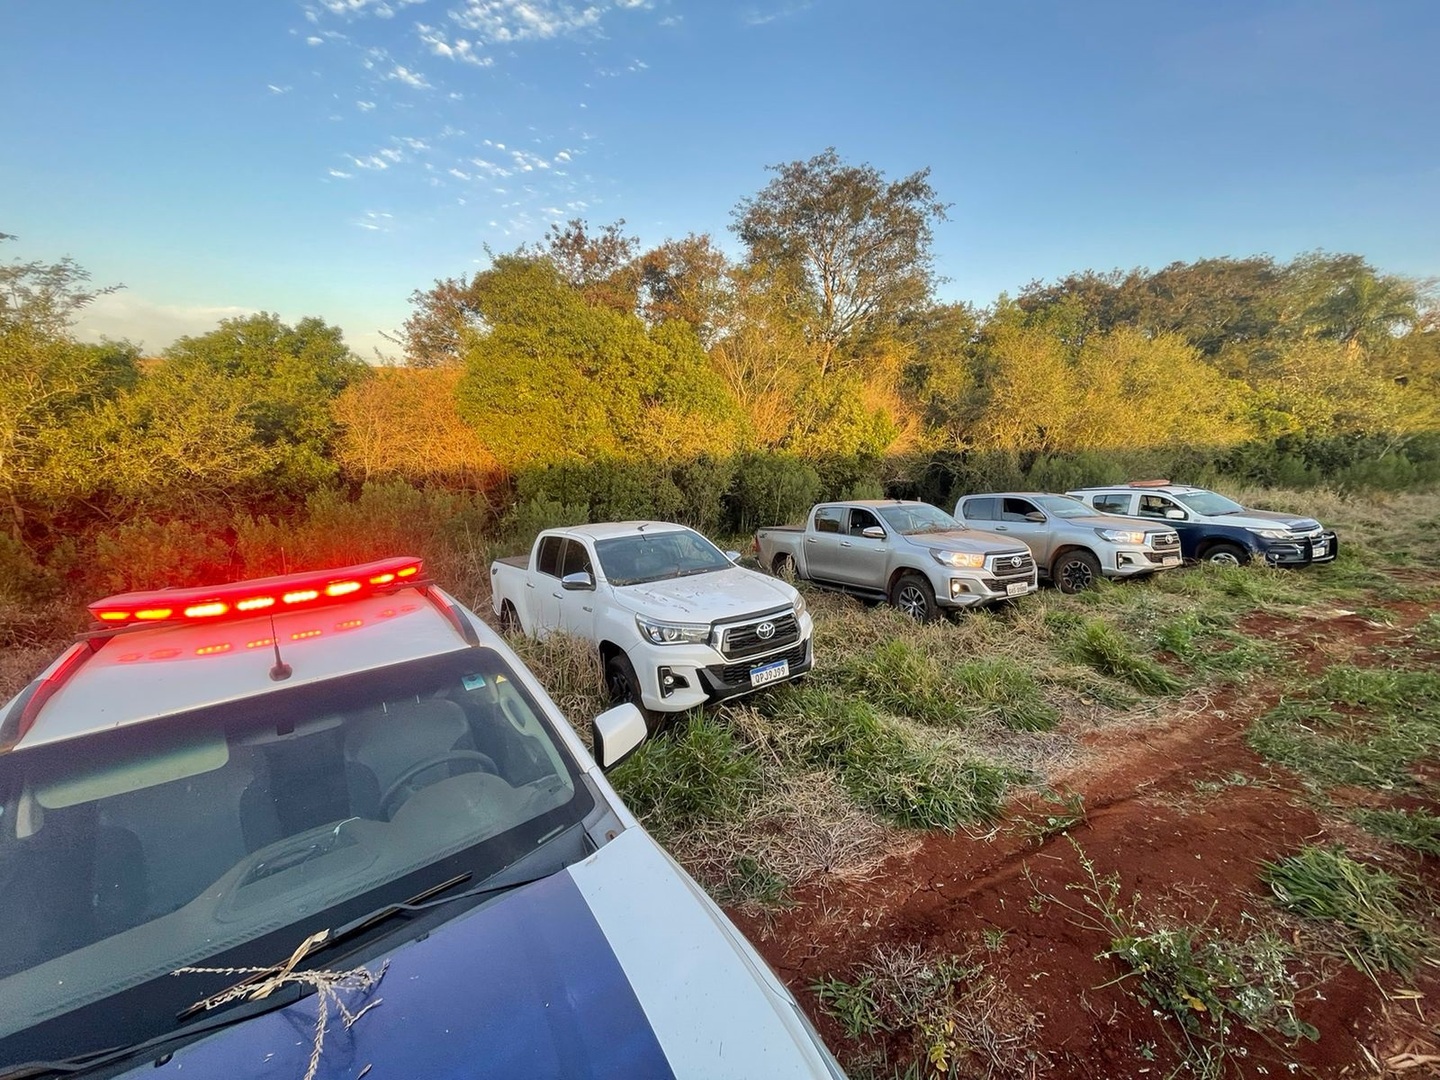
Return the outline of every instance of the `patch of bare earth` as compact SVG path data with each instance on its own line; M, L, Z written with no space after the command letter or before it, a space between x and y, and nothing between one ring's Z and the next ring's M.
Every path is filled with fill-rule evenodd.
M1003 825L987 835L930 833L859 880L816 879L800 888L791 906L765 915L736 910L733 915L799 997L842 1058L878 1048L848 1044L840 1027L823 1013L809 987L821 977L852 974L882 947L916 947L932 953L979 956L1026 1046L1024 1071L997 1072L979 1057L960 1063L960 1075L1015 1075L1112 1080L1166 1078L1180 1063L1178 1026L1153 1014L1114 962L1099 957L1111 940L1066 907L1084 907L1072 886L1084 880L1077 844L1101 875L1118 873L1125 895L1139 894L1144 909L1215 927L1238 940L1255 932L1257 921L1281 929L1303 959L1296 1013L1319 1030L1319 1040L1288 1044L1239 1033L1231 1066L1232 1075L1338 1077L1440 1075L1440 1039L1434 1025L1440 998L1440 967L1423 962L1412 980L1389 979L1379 986L1343 962L1328 959L1309 930L1278 916L1258 875L1262 863L1341 836L1343 828L1288 770L1270 765L1248 748L1243 737L1251 721L1275 702L1263 688L1179 702L1173 709L1120 726L1073 725L1079 762L1050 780L1053 787L1082 794L1086 817L1065 835L1040 836L1056 804L1028 793L1011 802ZM1254 615L1243 628L1249 633L1286 642L1293 662L1312 672L1336 662L1384 664L1384 649L1404 640L1428 609L1395 604L1391 626L1338 610L1295 621ZM1432 888L1440 886L1440 861L1416 857L1410 868ZM913 1060L914 1047L895 1042L889 1061Z

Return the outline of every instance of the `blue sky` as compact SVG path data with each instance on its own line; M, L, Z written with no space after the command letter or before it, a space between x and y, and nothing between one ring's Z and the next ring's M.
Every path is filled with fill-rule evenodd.
M765 165L810 156L830 146L895 178L927 166L952 218L935 234L943 297L986 303L1034 278L1226 254L1358 251L1389 272L1440 276L1440 3L1224 0L1199 3L922 0L0 0L0 231L19 235L0 256L51 259L67 254L124 291L97 303L80 329L141 340L152 352L227 315L259 309L327 318L366 356L406 316L410 291L484 265L486 254L538 239L552 220L625 221L646 244L691 232L712 232L733 252L729 210L766 183Z

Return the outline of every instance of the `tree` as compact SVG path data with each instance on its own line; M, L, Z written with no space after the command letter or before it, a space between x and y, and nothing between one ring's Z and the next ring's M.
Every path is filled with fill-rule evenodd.
M512 471L537 466L602 458L682 457L702 452L723 454L737 446L742 426L735 404L709 364L693 332L679 322L648 329L636 315L589 303L563 279L550 259L521 253L500 257L471 284L482 329L467 331L466 373L456 390L461 414L482 436L503 467Z
M816 351L822 375L854 358L852 347L861 339L887 330L905 313L927 302L933 283L931 247L934 223L945 219L946 205L937 200L926 168L888 185L879 171L869 165L847 166L831 148L811 159L772 166L775 178L753 198L743 200L733 212L733 229L746 246L750 263L773 278Z
M587 303L607 307L623 313L634 313L637 307L641 270L635 259L640 246L637 239L623 234L624 218L603 227L597 232L592 232L584 219L575 218L564 224L552 223L548 230L545 242L534 247L533 254L550 259L564 281L581 293Z
M705 346L710 348L724 331L734 302L734 290L730 262L709 235L692 233L679 240L668 240L641 256L639 263L641 275L640 314L652 326L674 319L689 324Z

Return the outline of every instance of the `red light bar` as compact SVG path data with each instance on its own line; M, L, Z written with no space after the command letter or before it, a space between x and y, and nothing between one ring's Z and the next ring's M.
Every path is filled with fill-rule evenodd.
M127 593L100 600L88 605L92 616L107 627L120 627L142 623L212 622L225 618L242 618L276 609L289 610L357 599L403 585L422 574L422 560L414 557L396 557L354 566L271 577L207 587Z

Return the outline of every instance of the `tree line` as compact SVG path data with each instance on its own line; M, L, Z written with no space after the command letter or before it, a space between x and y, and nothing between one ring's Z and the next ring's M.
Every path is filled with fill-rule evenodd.
M417 290L396 339L404 364L364 364L322 318L288 325L269 313L229 320L147 358L130 342L80 343L72 333L75 315L101 292L74 261L0 263L0 594L98 573L119 584L159 574L193 548L218 568L262 562L282 523L302 549L362 498L414 520L491 536L584 516L666 516L725 531L783 518L822 495L917 494L943 503L961 487L992 483L1050 486L1119 479L1131 468L1171 468L1194 480L1222 473L1275 482L1404 483L1440 478L1440 320L1428 284L1381 272L1357 254L1222 258L1037 281L984 307L938 300L933 229L948 213L925 169L896 180L830 151L774 167L768 184L733 208L734 258L711 236L694 234L646 248L619 223L554 225L542 242L492 257L485 269ZM417 489L429 510L405 503Z

